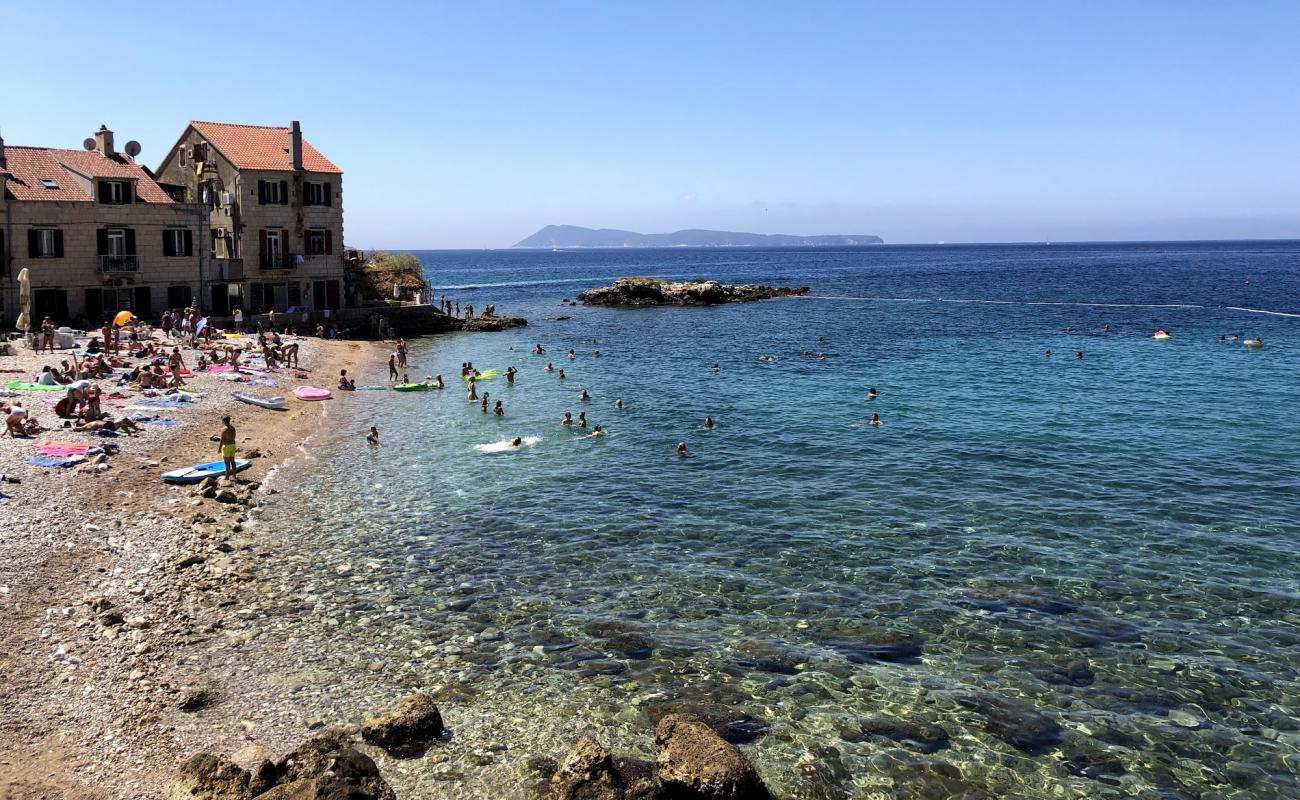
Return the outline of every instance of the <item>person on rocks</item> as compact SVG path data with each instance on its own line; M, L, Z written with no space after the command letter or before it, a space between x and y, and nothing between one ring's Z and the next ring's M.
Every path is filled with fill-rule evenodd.
M233 425L230 416L226 415L222 419L223 426L218 436L219 452L223 460L225 469L224 476L232 481L236 475L235 457L237 448L236 443L236 430Z

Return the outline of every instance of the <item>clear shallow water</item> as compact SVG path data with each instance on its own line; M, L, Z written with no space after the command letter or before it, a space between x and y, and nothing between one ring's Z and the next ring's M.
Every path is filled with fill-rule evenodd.
M1300 794L1299 559L1300 317L1300 277L1300 243L874 248L866 250L421 253L433 279L452 298L531 319L523 332L442 337L413 344L411 378L441 372L450 389L422 394L361 392L333 404L346 429L315 447L315 465L296 494L311 511L275 530L311 555L293 563L292 589L329 646L465 687L476 710L514 720L519 736L538 741L561 729L595 730L619 749L646 752L652 718L678 704L743 710L767 727L750 752L779 792L799 797L940 796L1290 797ZM716 309L571 309L560 300L624 274L811 285L815 296ZM457 376L464 360L485 368L521 370L514 388L500 378L480 385L507 408L500 421L467 402ZM566 410L606 425L608 437L585 440L557 424ZM482 453L482 446L520 436L540 437L521 452ZM1217 338L1236 332L1265 338L1259 352ZM373 421L385 445L370 453L361 434ZM360 380L381 383L387 369L379 362ZM1170 343L1149 339L1158 326L1175 333ZM904 731L897 720L936 727Z

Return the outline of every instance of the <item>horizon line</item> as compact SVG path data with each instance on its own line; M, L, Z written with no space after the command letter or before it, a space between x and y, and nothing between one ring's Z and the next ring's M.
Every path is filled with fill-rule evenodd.
M773 246L756 245L628 247L618 246L590 247L522 247L513 245L497 247L358 247L362 251L379 250L390 252L402 252L419 251L424 252L555 251L698 250L758 250L869 249L885 247L997 246L1111 245L1144 244L1272 243L1300 242L1300 236L1280 238L1141 239L1099 240L1030 240L1008 241L948 241L886 242L864 245L809 245Z

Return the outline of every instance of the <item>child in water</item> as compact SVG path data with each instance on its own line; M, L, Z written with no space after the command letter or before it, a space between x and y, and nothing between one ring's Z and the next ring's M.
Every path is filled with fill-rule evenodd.
M366 439L369 445L374 446L379 446L379 433L376 426L371 426L367 434Z

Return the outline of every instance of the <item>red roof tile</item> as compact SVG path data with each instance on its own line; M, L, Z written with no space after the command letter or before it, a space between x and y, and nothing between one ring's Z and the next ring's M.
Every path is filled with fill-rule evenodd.
M111 178L135 181L137 202L172 203L172 199L150 176L143 167L124 154L107 157L93 151L15 146L5 146L5 155L12 178L5 183L9 193L15 200L56 201L77 201L88 202L93 199L69 170L89 178ZM55 181L57 188L46 188L41 182L46 179Z
M194 121L190 123L237 168L243 169L287 171L292 170L289 153L289 128ZM303 168L308 172L343 173L340 169L327 159L304 139L303 144Z

